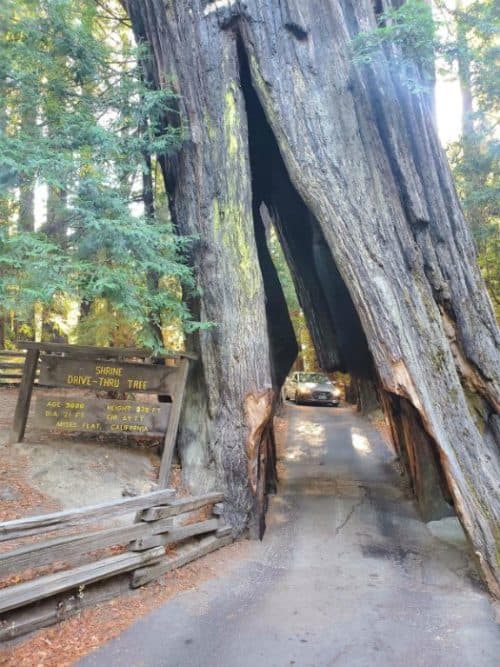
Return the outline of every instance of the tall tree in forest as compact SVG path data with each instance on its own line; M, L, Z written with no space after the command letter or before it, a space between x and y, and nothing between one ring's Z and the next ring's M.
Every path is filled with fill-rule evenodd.
M399 71L405 84L411 89L422 85L421 74L425 74L423 84L428 87L433 80L434 57L438 57L439 77L458 79L461 93L461 137L447 148L462 206L477 243L479 264L497 311L500 305L500 250L498 137L497 132L499 118L497 65L498 61L498 47L495 39L500 28L500 17L497 0L434 0L433 5L437 19L438 30L429 10L429 3L424 0L408 0L400 6L388 9L378 15L377 28L357 34L352 42L355 62L368 63L378 56L379 48L397 49L399 55L393 64ZM421 72L415 76L415 63Z
M136 51L123 9L117 3L67 0L9 0L0 7L0 83L4 96L4 123L0 133L0 178L3 182L2 200L13 205L9 214L0 221L0 297L3 309L15 311L18 317L30 318L34 306L53 313L65 303L82 304L78 334L80 341L100 344L135 343L155 348L162 347L161 324L176 322L179 328L196 326L183 302L182 290L194 290L192 275L182 258L189 241L172 235L168 218L151 210L152 184L151 155L173 153L182 141L179 129L159 125L159 119L172 105L172 91L153 91L144 83L138 61L146 55ZM34 215L34 192L46 193L46 213Z
M499 96L498 59L499 51L497 39L500 28L500 15L497 2L493 0L481 0L467 3L457 0L454 9L450 11L455 39L445 45L445 54L450 64L456 63L460 84L462 103L462 136L448 150L457 186L466 217L470 224L478 247L479 263L498 316L500 312L500 182L498 124L500 119Z
M500 593L498 556L499 494L499 332L477 264L473 241L459 205L446 157L437 137L428 80L422 79L421 63L413 62L409 40L378 51L378 57L365 65L352 63L352 38L378 26L372 0L306 0L226 2L126 0L137 37L151 44L154 82L159 89L171 80L180 94L178 110L189 136L175 160L162 163L176 226L182 232L201 236L192 260L203 291L197 303L201 318L218 322L217 330L205 331L193 341L202 360L191 376L179 443L185 476L194 486L226 485L226 514L238 531L263 514L270 421L274 398L273 340L277 330L286 341L293 333L282 309L266 310L266 297L271 294L278 305L275 275L266 270L259 212L261 203L265 204L275 225L297 284L321 365L328 370L344 369L376 382L419 502L427 518L439 518L454 507L473 545L482 573L492 592ZM294 359L280 356L281 371Z

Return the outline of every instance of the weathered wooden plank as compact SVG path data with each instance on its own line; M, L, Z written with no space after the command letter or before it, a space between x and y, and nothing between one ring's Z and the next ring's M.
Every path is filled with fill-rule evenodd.
M224 508L224 504L223 502L219 502L215 504L214 505L212 510L214 515L220 516L223 514Z
M163 364L153 364L109 361L97 359L81 359L48 355L42 357L39 381L40 385L89 389L94 390L110 390L122 392L171 394L175 391L179 366L167 366Z
M25 351L5 350L1 350L0 353L0 358L7 357L16 357L23 358L27 355Z
M86 587L83 595L77 595L71 591L42 600L34 604L15 609L5 613L0 618L0 641L7 641L69 618L82 610L124 594L130 591L129 575L125 573L108 579L90 584Z
M17 369L22 370L24 367L24 363L25 362L22 361L18 362L0 362L0 369Z
M0 577L16 572L47 565L57 561L70 562L74 565L90 552L111 546L127 544L128 542L152 535L151 524L141 523L137 523L127 526L121 526L103 530L63 537L59 537L28 545L0 554Z
M36 516L0 523L0 542L19 537L35 534L49 530L55 530L80 523L80 522L106 518L119 514L145 509L155 504L169 501L176 494L173 489L163 489L140 496L120 499L115 501L42 515Z
M204 521L183 526L170 528L156 532L155 529L156 524L148 524L152 528L153 535L139 538L130 544L130 549L134 551L139 551L161 545L165 546L194 536L210 532L218 529L219 523L217 519L209 519Z
M75 345L55 343L44 343L29 341L21 341L18 343L27 349L36 349L43 351L57 353L70 353L75 355L79 354L89 356L99 356L111 358L128 358L132 357L147 358L152 356L152 352L146 349L111 347L99 347L80 345Z
M39 355L38 349L29 349L26 355L23 376L20 385L12 429L9 438L10 442L19 442L23 440L28 415L33 387Z
M216 536L219 537L224 537L232 534L232 527L229 525L219 525L218 529L216 531Z
M152 403L148 402L87 398L69 398L63 395L37 396L35 412L38 428L89 432L94 433L124 433L145 436L154 436L161 437L166 430L171 406L167 403Z
M128 571L142 564L157 560L164 555L164 547L159 547L143 552L128 552L107 558L66 571L41 577L35 580L19 584L0 590L0 613L23 606L67 590L92 583L99 580Z
M180 360L173 396L172 409L166 433L165 434L164 443L158 480L159 487L162 488L167 486L170 474L173 453L177 436L178 428L187 379L189 368L189 361L186 357Z
M218 526L218 519L208 519L203 521L183 526L176 527L174 530L170 530L167 534L163 534L163 530L156 524L152 524L153 530L153 534L158 534L162 535L162 544L167 545L194 536L217 530Z
M36 349L43 351L54 353L66 353L85 356L109 358L171 358L175 359L182 358L197 359L196 355L187 352L177 353L159 354L153 355L151 351L143 348L100 347L54 343L42 343L30 341L19 341L20 345L27 349Z
M205 555L226 545L230 544L233 540L232 536L227 536L219 538L215 536L209 536L207 537L188 545L179 548L178 552L175 556L163 559L160 563L151 566L138 569L134 571L131 577L131 587L136 588L145 584L172 570L182 566Z
M174 520L175 519L169 518L163 519L153 522L149 522L151 523L147 524L151 526L153 535L161 534L163 533L172 531L178 524L171 525ZM190 515L187 513L185 514L188 516Z
M123 594L130 588L130 577L125 573L102 581L87 585L83 595L79 596L69 593L56 595L31 605L20 608L4 613L0 619L0 641L9 640L50 625L54 624L71 617L83 609L91 607Z
M160 546L163 544L164 535L150 535L148 536L142 537L135 540L130 543L129 548L132 551L143 551L152 548Z
M168 502L168 505L152 507L141 512L137 515L137 520L146 521L156 521L194 510L213 503L218 503L224 499L224 493L218 492L201 495L203 496L179 498Z

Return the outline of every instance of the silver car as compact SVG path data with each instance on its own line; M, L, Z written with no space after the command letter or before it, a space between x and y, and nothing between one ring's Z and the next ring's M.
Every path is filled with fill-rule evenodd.
M285 399L294 401L296 404L311 403L327 404L333 406L338 406L340 402L341 392L334 382L332 382L324 373L317 373L295 372L285 380L284 391Z

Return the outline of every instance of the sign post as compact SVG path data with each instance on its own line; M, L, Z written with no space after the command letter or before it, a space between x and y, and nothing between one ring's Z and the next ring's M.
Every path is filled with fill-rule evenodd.
M40 352L38 348L27 349L22 378L20 385L11 434L11 441L15 442L19 442L23 439L30 406L33 387Z
M177 384L172 404L172 409L167 429L165 434L163 451L159 474L159 484L160 488L166 487L168 483L168 479L170 472L173 454L178 428L182 405L189 367L189 362L187 358L180 359L179 372L177 379Z

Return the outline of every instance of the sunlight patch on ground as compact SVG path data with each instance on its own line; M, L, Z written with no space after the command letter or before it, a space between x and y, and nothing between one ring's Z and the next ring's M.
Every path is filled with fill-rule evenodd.
M362 456L366 456L372 453L372 447L367 437L362 434L359 429L355 428L351 428L351 439L353 448Z
M312 421L306 420L300 420L294 429L295 433L296 443L287 447L285 459L289 461L299 461L306 458L317 458L323 455L326 450L326 433L325 429L322 425Z
M309 445L317 447L323 445L326 440L326 432L323 425L307 420L301 420L295 429L297 435L302 438L306 439Z

